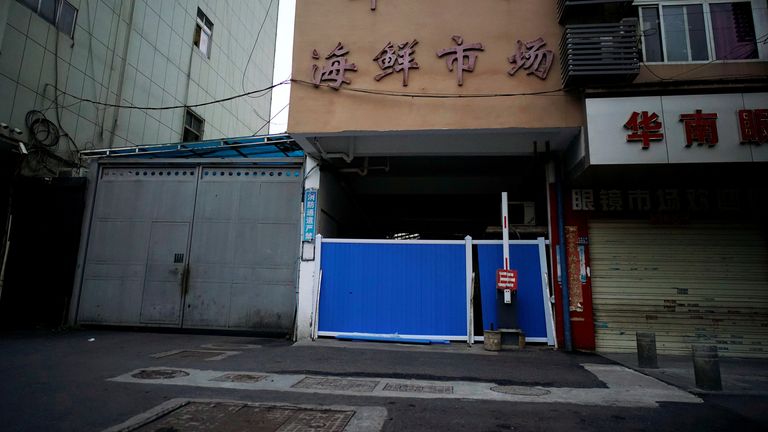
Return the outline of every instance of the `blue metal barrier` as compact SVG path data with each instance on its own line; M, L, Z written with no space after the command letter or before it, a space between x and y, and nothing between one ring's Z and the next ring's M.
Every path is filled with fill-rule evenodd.
M554 343L551 327L549 326L547 313L549 305L545 303L545 298L549 297L545 290L542 274L542 266L546 261L542 259L543 243L535 241L519 242L511 241L510 246L510 268L518 270L518 283L517 300L518 322L519 326L524 332L528 341ZM478 257L478 268L480 284L483 322L484 329L490 329L492 322L497 328L496 309L496 270L503 267L503 252L501 242L477 241Z
M467 266L465 241L430 242L426 241L379 241L322 239L321 267L323 274L320 292L318 327L320 335L332 336L342 333L359 333L377 335L427 336L436 339L467 340Z

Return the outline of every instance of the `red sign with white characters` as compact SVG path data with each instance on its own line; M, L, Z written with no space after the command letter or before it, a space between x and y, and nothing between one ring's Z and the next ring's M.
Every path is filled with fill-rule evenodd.
M502 290L509 290L516 291L518 286L518 274L517 270L513 270L497 269L497 289Z

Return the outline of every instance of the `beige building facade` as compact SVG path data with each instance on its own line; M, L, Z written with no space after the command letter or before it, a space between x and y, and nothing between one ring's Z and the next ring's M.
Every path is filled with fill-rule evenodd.
M508 192L510 239L525 241L547 239L547 258L541 265L547 301L555 312L555 338L562 347L609 352L633 352L636 332L654 331L660 353L688 354L693 344L714 344L723 355L765 357L768 350L765 328L768 285L764 174L768 137L765 83L768 76L768 11L765 0L516 0L355 0L298 1L297 8L289 131L310 157L304 186L318 190L317 232L333 243L407 240L498 241L501 235L499 195ZM305 242L300 273L298 337L317 334L316 294L335 286L330 264L312 263L312 244ZM475 339L494 311L493 305L470 305L477 292L469 280L467 291L468 310L474 310ZM355 299L344 285L337 310L319 302L334 319L341 317L344 303ZM479 270L481 291L494 283ZM318 329L329 331L320 312ZM446 316L437 306L426 312ZM405 333L394 324L387 333ZM359 325L353 332L376 332Z
M554 19L556 3L527 0L514 2L482 0L470 2L459 0L406 2L395 0L382 0L374 11L363 1L330 0L303 2L297 6L293 69L293 79L300 81L292 88L292 103L288 130L292 133L336 133L346 131L391 131L576 127L583 123L583 111L578 97L561 91L559 58L556 52L563 31ZM336 90L311 86L313 63L320 65L339 42L348 50L347 60L356 65L357 71L347 71L346 76L351 82ZM507 73L512 66L508 59L518 51L517 41L531 41L541 37L547 44L540 49L555 52L547 79L540 79L521 68L513 77ZM389 43L398 44L418 40L413 57L420 67L409 71L408 87L403 86L402 73L394 73L378 81L374 78L383 71L373 58ZM477 55L474 71L464 73L463 85L457 85L457 71L448 69L446 58L436 56L439 50L457 45L451 37L455 35L463 37L465 44L481 43L484 50L470 51ZM320 55L318 60L312 58L313 49ZM420 93L437 97L419 97Z

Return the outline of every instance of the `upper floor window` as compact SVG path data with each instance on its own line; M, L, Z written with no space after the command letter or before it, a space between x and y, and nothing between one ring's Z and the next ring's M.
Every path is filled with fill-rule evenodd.
M649 62L689 62L719 60L759 59L751 2L747 1L728 2L704 0L697 2L664 2L640 7L644 61Z
M185 109L185 114L184 125L182 137L182 141L185 142L199 141L202 139L204 131L204 119L189 109Z
M55 26L60 32L64 33L70 37L73 37L78 11L68 0L17 0L29 8L42 18Z
M201 52L208 58L210 58L210 53L212 36L213 24L211 20L198 8L195 32L194 37L194 45L198 47Z

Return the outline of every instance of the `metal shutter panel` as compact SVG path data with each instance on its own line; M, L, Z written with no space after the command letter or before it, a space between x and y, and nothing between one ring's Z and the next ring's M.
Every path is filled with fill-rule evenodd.
M691 343L717 344L722 356L747 357L768 357L768 251L765 238L759 227L734 224L696 224L677 226L654 225L641 221L595 221L590 224L590 251L597 350L605 352L635 352L635 331L655 331L658 351L665 354L689 354Z

